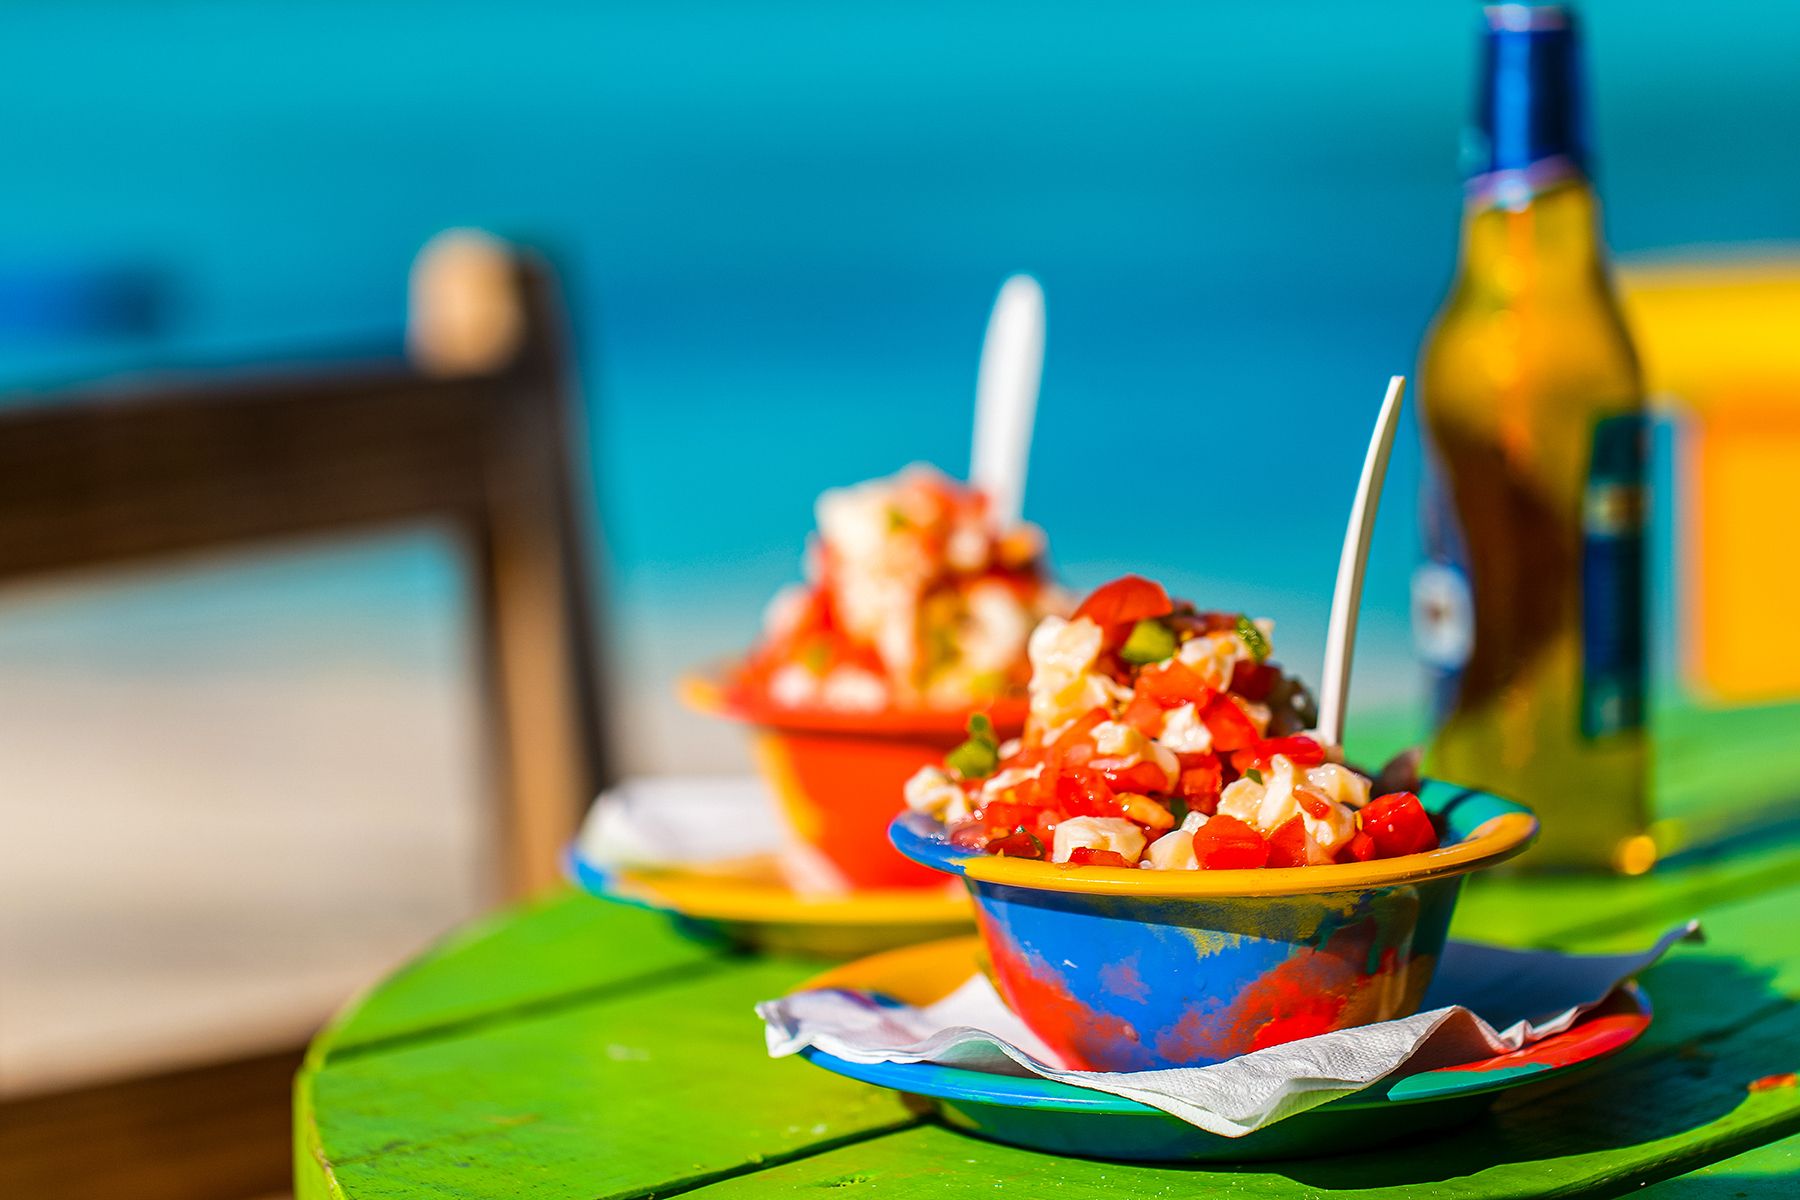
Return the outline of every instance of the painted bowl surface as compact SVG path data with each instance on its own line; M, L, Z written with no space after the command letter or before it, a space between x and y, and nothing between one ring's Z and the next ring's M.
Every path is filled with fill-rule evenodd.
M1213 1134L1137 1101L1034 1076L997 1075L936 1063L854 1063L808 1047L802 1057L825 1070L925 1099L947 1124L989 1139L1063 1155L1145 1161L1241 1162L1359 1152L1402 1141L1410 1142L1476 1117L1507 1089L1583 1069L1638 1039L1651 1023L1650 1001L1636 985L1628 985L1565 1032L1509 1054L1384 1081L1235 1139ZM965 981L977 955L973 939L952 939L865 958L800 985L796 990L839 987L873 991L907 1004L929 1005Z
M897 818L889 830L896 849L915 862L965 878L997 989L1021 1019L1071 1066L1094 1070L1129 1071L1209 1064L1299 1038L1400 1017L1416 1011L1440 955L1461 883L1469 873L1522 852L1536 833L1536 822L1523 807L1481 792L1429 780L1417 792L1445 836L1445 845L1432 852L1376 862L1279 869L1171 872L1086 867L1073 869L1038 861L1002 858L952 846L938 823L916 813Z
M818 852L850 890L941 887L942 875L897 854L887 837L887 826L901 808L904 783L923 766L940 764L945 754L964 740L968 712L944 709L860 713L783 709L738 695L711 679L690 679L682 691L691 708L741 721L753 728L755 758L794 836ZM987 709L1001 739L1016 735L1023 726L1025 707L1022 701L1006 701Z

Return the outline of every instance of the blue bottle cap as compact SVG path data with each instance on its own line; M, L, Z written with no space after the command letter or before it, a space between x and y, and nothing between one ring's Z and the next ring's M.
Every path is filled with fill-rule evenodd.
M1587 173L1588 157L1584 90L1582 86L1579 39L1573 14L1560 5L1499 4L1485 7L1482 61L1474 124L1466 151L1466 173L1473 182L1505 173L1526 173L1533 176Z

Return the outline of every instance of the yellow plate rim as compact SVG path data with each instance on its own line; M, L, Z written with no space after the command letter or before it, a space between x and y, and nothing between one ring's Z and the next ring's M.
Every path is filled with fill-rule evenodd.
M838 896L803 896L779 884L726 878L677 868L642 869L624 868L608 872L609 890L616 895L695 919L764 924L854 926L948 925L972 922L972 910L966 892L948 882L943 888L869 890Z

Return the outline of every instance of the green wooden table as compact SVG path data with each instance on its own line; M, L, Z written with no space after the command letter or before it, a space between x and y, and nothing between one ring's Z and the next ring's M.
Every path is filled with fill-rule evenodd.
M818 970L818 963L741 956L685 940L657 915L572 894L503 913L466 930L367 994L317 1040L295 1088L296 1192L301 1199L399 1200L404 1197L658 1197L693 1191L712 1200L834 1188L881 1195L1331 1196L1502 1197L1591 1196L1800 1197L1800 1088L1749 1091L1751 1081L1800 1067L1800 830L1784 827L1682 857L1642 879L1477 879L1458 910L1457 933L1496 941L1597 951L1641 946L1679 919L1701 917L1709 942L1680 949L1644 977L1657 1017L1640 1043L1587 1073L1511 1093L1483 1120L1421 1146L1329 1159L1207 1170L1066 1160L973 1140L912 1113L892 1094L830 1075L796 1059L768 1060L752 1005Z

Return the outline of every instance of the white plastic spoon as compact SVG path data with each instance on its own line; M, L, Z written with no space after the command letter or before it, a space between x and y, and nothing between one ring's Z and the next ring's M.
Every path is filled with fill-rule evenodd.
M1045 313L1043 292L1035 279L1022 274L1009 277L1000 289L986 331L979 367L969 481L989 498L991 517L996 528L1005 529L1021 520L1029 451L1041 376L1044 347Z
M1332 604L1319 696L1317 731L1324 744L1338 747L1342 742L1361 592L1379 499L1394 440L1406 377L1395 375L1390 381L1369 443L1340 558Z

